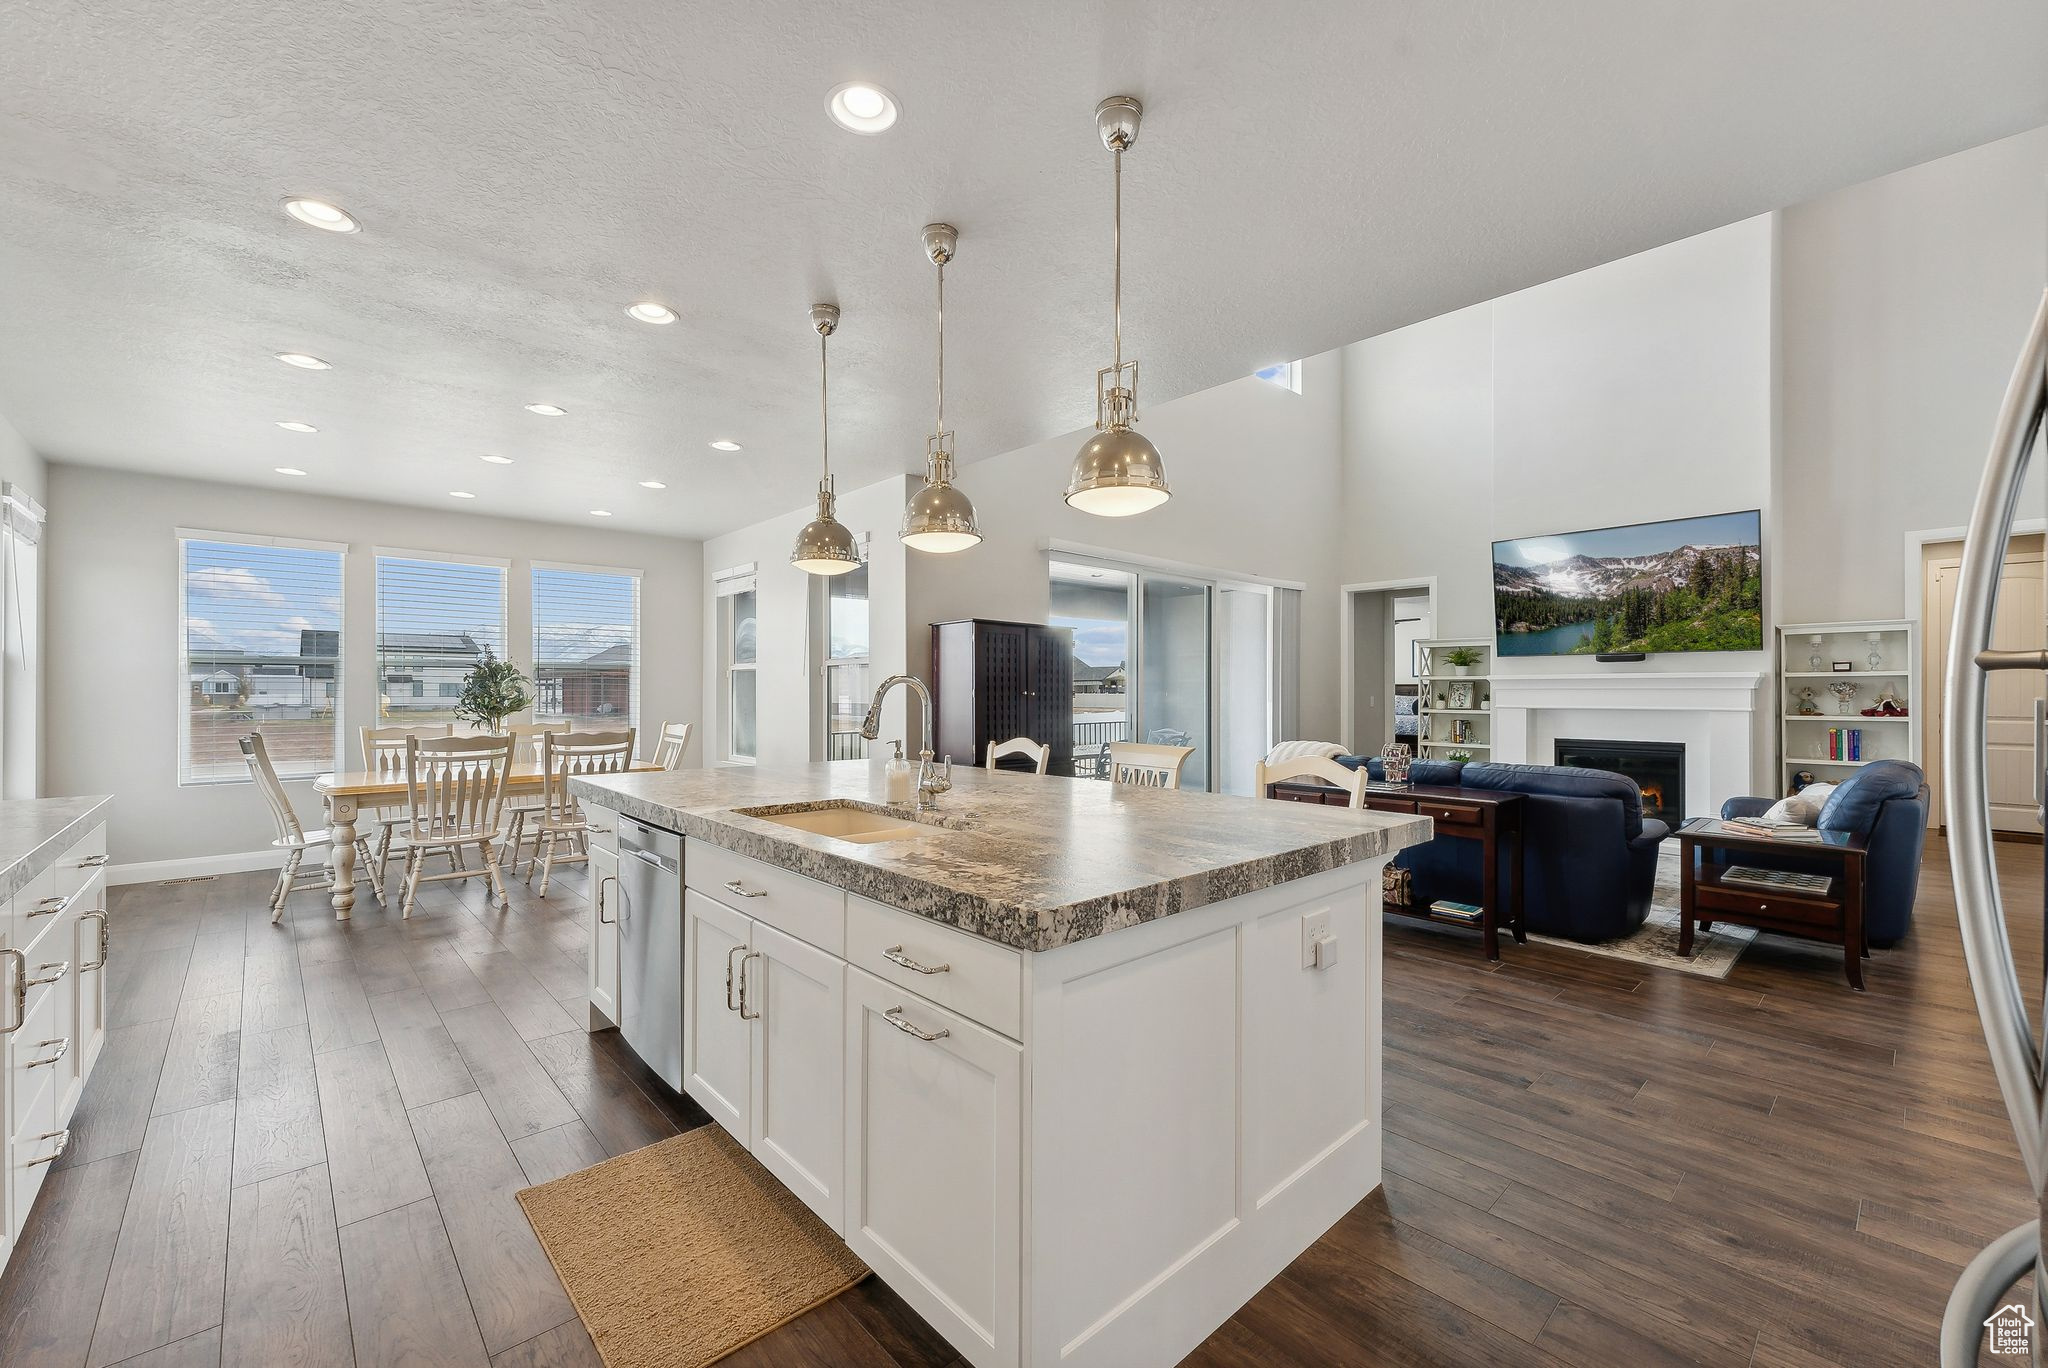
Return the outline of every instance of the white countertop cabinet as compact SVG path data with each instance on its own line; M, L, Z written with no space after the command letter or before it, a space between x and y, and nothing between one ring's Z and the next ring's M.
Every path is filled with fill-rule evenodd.
M1381 1182L1380 857L1036 952L1020 951L691 837L684 842L684 1088L977 1368L1063 1364L1126 1367L1177 1362ZM1336 950L1317 968L1309 934L1325 926Z

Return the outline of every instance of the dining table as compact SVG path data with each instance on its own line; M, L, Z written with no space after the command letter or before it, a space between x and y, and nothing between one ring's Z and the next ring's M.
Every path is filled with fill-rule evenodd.
M402 771L355 770L330 773L315 779L314 788L325 804L330 834L331 903L337 920L349 920L354 909L357 820L363 811L391 807L405 810L409 805L407 779ZM507 770L504 791L505 797L538 796L543 789L544 771L539 762L513 763ZM635 760L628 768L630 772L651 772L663 768L655 763Z

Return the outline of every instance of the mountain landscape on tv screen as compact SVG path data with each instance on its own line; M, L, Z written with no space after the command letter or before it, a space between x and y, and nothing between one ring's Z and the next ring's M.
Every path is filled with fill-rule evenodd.
M1663 552L1608 556L1577 554L1533 565L1493 564L1499 654L1516 655L1623 653L1762 649L1760 545L1684 545Z

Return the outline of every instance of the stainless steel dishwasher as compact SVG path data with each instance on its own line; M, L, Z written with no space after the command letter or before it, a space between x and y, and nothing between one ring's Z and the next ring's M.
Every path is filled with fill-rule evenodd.
M682 1001L683 967L681 836L622 816L619 823L620 1030L625 1041L643 1062L678 1092L682 1086Z

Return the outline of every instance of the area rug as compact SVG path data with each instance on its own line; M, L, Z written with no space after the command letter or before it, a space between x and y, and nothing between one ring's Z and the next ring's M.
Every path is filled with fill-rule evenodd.
M1702 977L1725 979L1759 932L1752 928L1718 923L1710 932L1695 932L1693 956L1689 959L1679 953L1680 921L1680 872L1675 854L1660 855L1650 911L1643 925L1630 936L1602 944L1589 944L1531 933L1529 940L1593 955L1645 964Z
M824 1224L714 1123L516 1194L607 1368L695 1368L712 1363L853 1286L869 1271Z

